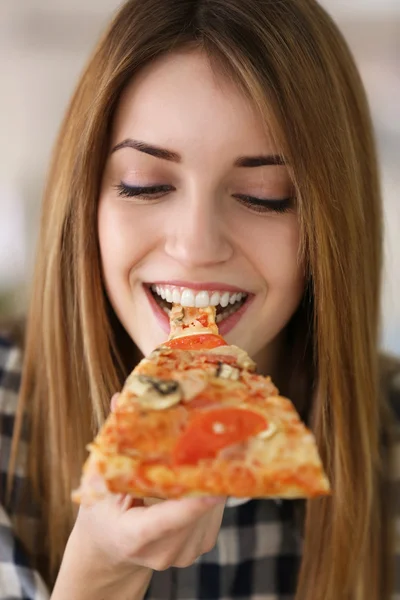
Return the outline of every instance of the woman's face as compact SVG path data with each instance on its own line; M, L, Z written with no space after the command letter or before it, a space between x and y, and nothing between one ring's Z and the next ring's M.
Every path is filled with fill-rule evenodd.
M304 282L303 270L298 261L299 227L294 203L291 199L293 191L287 168L278 163L278 149L265 131L261 118L244 94L229 80L216 75L205 56L198 51L172 54L155 62L134 79L121 98L114 121L110 149L102 182L98 218L99 238L104 279L110 301L122 324L143 353L148 353L167 338L169 330L167 313L169 300L189 305L216 304L220 331L228 341L244 348L266 368L276 339L300 303Z

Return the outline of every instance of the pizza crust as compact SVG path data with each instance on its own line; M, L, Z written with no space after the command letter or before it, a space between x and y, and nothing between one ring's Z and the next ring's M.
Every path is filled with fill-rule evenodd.
M81 502L90 503L103 497L106 491L99 482L104 482L108 492L129 494L135 497L144 497L177 498L209 495L214 496L233 496L237 498L291 498L314 497L330 493L329 483L320 465L303 463L295 465L289 461L277 462L268 466L235 460L216 460L212 462L199 464L195 467L185 466L174 468L161 465L145 465L138 459L120 455L107 455L98 448L93 450L85 469L88 476L86 490L82 487L74 499ZM92 485L97 481L97 486Z

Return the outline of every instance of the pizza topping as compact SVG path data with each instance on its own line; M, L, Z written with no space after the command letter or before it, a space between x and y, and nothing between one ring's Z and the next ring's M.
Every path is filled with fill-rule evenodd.
M204 313L197 317L196 321L198 324L199 322L202 327L207 328L209 324L209 316L206 314Z
M208 306L204 308L184 307L178 304L173 304L169 314L170 320L170 334L169 339L200 333L218 334L218 328L215 322L215 317L216 309L212 306Z
M269 422L267 428L259 433L255 436L259 439L264 440L271 438L277 431L277 427L273 422Z
M200 361L203 363L208 363L217 365L222 362L233 366L237 366L236 359L234 356L225 355L221 354L217 354L209 352L198 352L197 350L196 354L192 353L192 361Z
M174 338L165 343L170 348L186 350L202 350L225 346L226 344L225 340L219 335L208 333L196 334L188 336Z
M155 410L163 410L171 407L179 403L182 398L182 391L178 382L171 379L161 379L141 374L130 377L127 382L126 390L136 395L139 402L142 407Z
M215 347L208 350L209 353L216 353L221 356L223 361L225 360L225 357L234 357L236 360L237 366L250 371L254 371L256 367L255 363L244 350L234 345L222 345L219 347Z
M165 459L174 447L178 438L187 426L188 418L187 411L180 404L166 411L160 410L137 410L133 412L116 412L111 415L112 425L104 431L96 443L101 447L106 447L109 451L125 456L135 456L140 455L142 459L149 460Z
M206 389L206 392L204 393L201 392L193 397L195 398L189 400L190 404L190 407L192 410L197 409L201 409L220 406L220 401L215 399L213 395L208 394Z
M158 380L154 378L149 377L143 376L139 376L140 379L149 383L162 395L170 395L178 391L179 387L178 383L173 380Z
M250 389L252 393L255 392L255 393L259 392L261 397L265 399L265 398L269 396L273 396L278 394L278 390L272 382L270 377L264 377L254 373L250 373L244 370L241 375L243 381Z
M204 459L213 459L224 448L241 442L259 433L267 428L266 419L260 414L254 411L233 407L206 410L196 415L178 441L173 452L173 460L175 464L195 464Z
M214 424L213 422L212 428L214 432L214 433L219 434L225 433L226 429L225 425L224 424L219 422L215 422Z
M238 380L240 377L240 371L239 369L228 364L222 363L224 362L219 362L217 368L216 372L216 376L223 379Z
M143 359L135 369L141 370L142 365L145 365L150 368L158 368L165 365L169 371L173 370L176 371L180 369L185 369L193 364L193 353L189 351L185 350L174 349L164 346L159 348L151 354L151 360Z
M143 358L140 362L139 364L152 362L156 361L159 356L162 355L167 355L170 351L168 347L163 344L159 346L158 346L149 354L148 358Z
M176 377L178 378L181 389L182 389L183 397L185 401L190 401L194 398L204 390L208 384L208 378L207 374L204 370L200 369L192 369L185 371L176 373Z

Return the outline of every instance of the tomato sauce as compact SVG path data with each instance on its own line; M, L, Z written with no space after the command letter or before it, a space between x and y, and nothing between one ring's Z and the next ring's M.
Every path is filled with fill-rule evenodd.
M226 447L243 441L267 428L267 423L265 418L257 412L233 407L227 407L208 410L200 413L193 419L184 433L178 441L173 451L173 463L178 464L197 464L200 460L215 458L219 451Z

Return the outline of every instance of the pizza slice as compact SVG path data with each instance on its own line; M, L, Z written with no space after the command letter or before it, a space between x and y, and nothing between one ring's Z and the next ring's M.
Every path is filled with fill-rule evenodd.
M72 494L76 502L89 503L101 498L108 492L129 494L139 497L175 498L200 495L216 495L252 498L259 497L313 497L330 493L330 486L322 465L313 435L301 421L292 403L280 395L269 377L263 377L255 372L256 365L244 350L227 343L219 334L215 321L215 308L197 309L174 306L170 314L171 332L168 340L140 362L127 379L114 412L110 414L93 443L89 445L90 454L85 464L80 488Z

